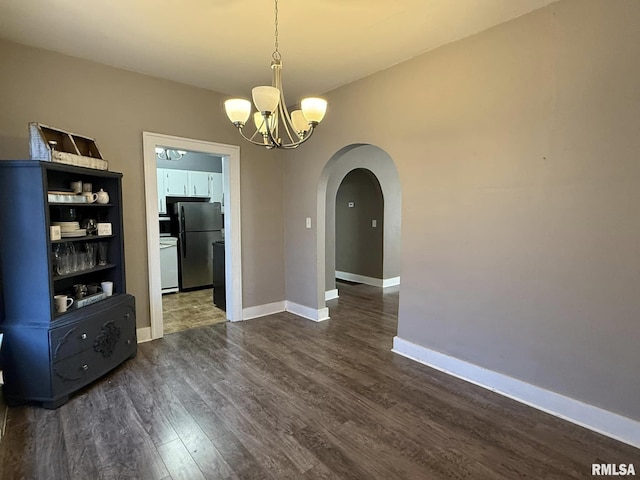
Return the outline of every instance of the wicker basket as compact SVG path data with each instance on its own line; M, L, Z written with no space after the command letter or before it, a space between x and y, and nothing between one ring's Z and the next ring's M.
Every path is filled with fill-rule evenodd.
M30 156L32 160L49 161L102 170L108 170L108 162L103 159L94 139L75 134L34 122L29 124L30 142Z

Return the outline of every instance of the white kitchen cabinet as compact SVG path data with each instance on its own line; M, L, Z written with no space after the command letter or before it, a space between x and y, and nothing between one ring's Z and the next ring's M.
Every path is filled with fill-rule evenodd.
M189 184L188 172L183 170L165 169L158 169L164 171L165 181L165 190L167 196L188 196L189 192L188 188Z
M211 197L211 186L209 177L211 173L207 172L193 171L188 171L188 195L196 197Z
M210 203L217 202L223 203L223 190L222 173L209 173L210 191Z

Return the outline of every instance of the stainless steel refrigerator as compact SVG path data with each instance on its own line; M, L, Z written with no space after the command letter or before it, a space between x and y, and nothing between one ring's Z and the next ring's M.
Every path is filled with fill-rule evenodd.
M180 290L211 286L213 281L212 262L212 243L223 239L222 229L223 225L221 207L219 202L210 203L200 202L176 202L174 206L174 213L177 217L179 250L179 270Z

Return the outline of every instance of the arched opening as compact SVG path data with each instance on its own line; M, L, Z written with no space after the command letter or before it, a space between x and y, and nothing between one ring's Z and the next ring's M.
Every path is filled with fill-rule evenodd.
M336 200L339 187L348 174L357 169L364 169L378 181L383 201L382 227L382 236L382 275L379 279L379 286L384 287L400 284L400 244L401 222L401 187L398 172L390 155L379 147L368 144L354 144L345 147L334 154L325 166L319 180L318 191L318 233L317 244L318 266L318 297L319 315L325 314L327 299L336 298L339 294L336 288Z

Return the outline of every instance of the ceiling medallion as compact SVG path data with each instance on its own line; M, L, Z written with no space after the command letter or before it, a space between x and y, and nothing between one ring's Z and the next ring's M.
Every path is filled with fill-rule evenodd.
M224 104L226 113L230 120L236 127L243 138L253 144L265 147L269 149L277 148L290 149L296 148L309 139L325 114L327 106L326 100L313 97L303 99L300 103L301 109L289 112L285 101L282 83L282 68L281 55L278 50L278 0L275 0L275 49L272 55L271 67L272 71L272 86L257 86L252 89L252 98L257 110L253 115L256 131L249 137L242 131L251 114L251 102L245 99L237 98L226 100ZM262 141L255 140L261 137Z

